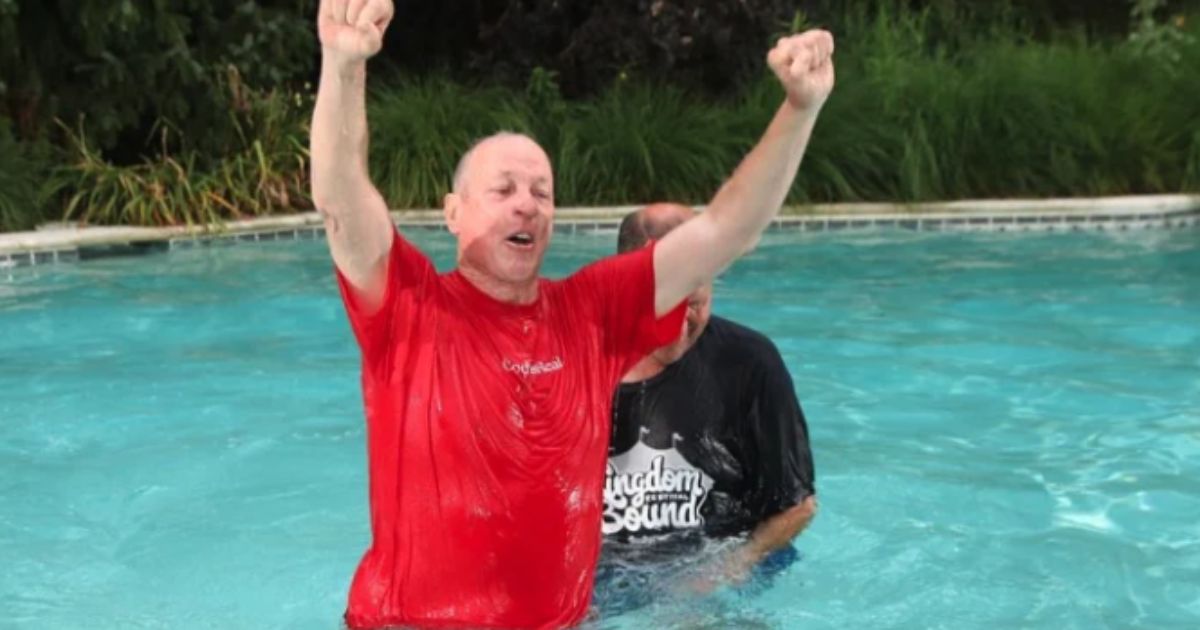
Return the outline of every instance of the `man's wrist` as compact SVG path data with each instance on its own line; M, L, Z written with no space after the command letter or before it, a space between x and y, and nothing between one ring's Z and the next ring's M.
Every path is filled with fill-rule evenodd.
M363 58L350 57L343 53L336 50L322 49L322 73L335 77L343 81L359 81L365 78L367 60Z
M767 553L755 541L750 540L732 550L731 554L726 563L726 577L738 581L744 580Z
M810 127L814 125L819 115L824 103L812 104L798 104L792 100L790 96L785 98L781 108L795 117L797 122L804 126Z

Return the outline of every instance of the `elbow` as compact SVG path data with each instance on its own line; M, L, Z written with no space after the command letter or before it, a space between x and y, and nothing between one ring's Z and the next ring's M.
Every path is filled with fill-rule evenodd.
M325 216L338 212L339 208L345 204L344 199L346 191L347 177L336 168L336 164L323 152L317 146L310 150L311 155L310 162L309 190L312 202L317 211Z
M762 232L757 232L750 237L746 242L739 255L739 257L749 254L756 250L762 239Z
M310 181L310 191L312 202L316 210L327 222L343 213L347 205L344 192L331 185L330 177L314 171Z
M818 511L818 507L815 494L811 494L802 501L786 509L784 512L792 520L801 522L806 524L816 516Z
M774 517L781 526L781 535L778 544L785 545L805 531L816 516L818 511L815 495L811 495L801 502L786 509Z
M763 230L758 225L749 224L740 217L731 213L713 215L713 229L708 241L712 248L707 251L716 252L719 259L719 264L715 275L722 273L735 263L739 258L752 252L756 249L761 241Z
M313 204L322 221L326 234L332 236L340 232L341 220L340 222L342 205L325 189L315 184L310 187Z
M318 170L315 166L311 170L309 181L309 189L310 197L315 208L322 216L327 216L333 200L332 192L326 180L326 176Z
M315 208L324 218L343 216L352 209L361 205L363 199L372 190L368 177L352 172L341 172L313 167L310 179L310 195Z
M328 192L314 183L310 188L310 193L313 205L316 210L323 218L327 220L331 217L333 205Z

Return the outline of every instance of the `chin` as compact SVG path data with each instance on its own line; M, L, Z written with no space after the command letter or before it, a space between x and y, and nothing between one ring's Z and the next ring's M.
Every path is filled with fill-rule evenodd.
M508 263L502 265L505 277L514 282L523 282L536 280L539 276L542 259L542 253L538 252L536 256L524 257L514 260L505 261Z
M529 265L525 264L516 264L503 267L501 273L496 274L509 284L522 284L537 281L540 268L540 265L536 264Z

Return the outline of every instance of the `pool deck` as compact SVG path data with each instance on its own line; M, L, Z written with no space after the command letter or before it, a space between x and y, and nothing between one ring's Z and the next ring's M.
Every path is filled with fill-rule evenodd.
M1023 232L1170 229L1184 229L1200 226L1200 195L1175 195L1019 200L973 200L917 204L825 204L786 207L772 223L772 229L811 232L871 230ZM0 269L245 241L299 240L323 238L323 223L316 212L231 222L217 226L181 226L160 228L48 225L31 232L0 233ZM614 230L622 217L639 206L559 208L554 224L557 232L580 232ZM440 210L404 210L390 213L400 229L445 229Z

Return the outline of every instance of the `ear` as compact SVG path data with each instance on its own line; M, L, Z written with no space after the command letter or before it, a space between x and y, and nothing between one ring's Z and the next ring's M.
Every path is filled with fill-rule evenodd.
M456 236L459 232L458 225L462 203L462 197L456 193L452 192L445 195L443 203L443 212L448 231Z

